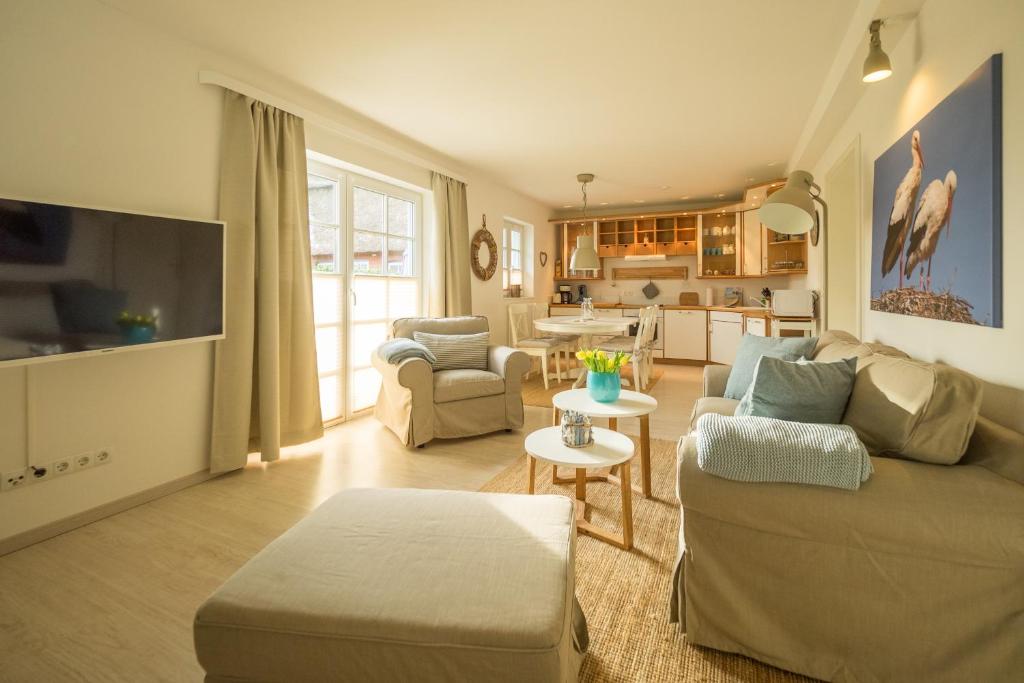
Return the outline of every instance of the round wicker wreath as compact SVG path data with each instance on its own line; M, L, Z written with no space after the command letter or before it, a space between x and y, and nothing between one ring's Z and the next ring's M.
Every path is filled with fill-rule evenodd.
M475 233L471 242L471 266L474 273L481 280L486 281L493 277L496 270L498 258L497 246L493 236L487 228L482 228ZM486 244L488 248L488 253L489 259L485 268L480 262L480 250L481 244Z

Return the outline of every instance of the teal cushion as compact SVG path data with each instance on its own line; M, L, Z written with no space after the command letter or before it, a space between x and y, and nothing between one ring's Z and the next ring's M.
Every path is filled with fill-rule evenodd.
M751 384L756 366L762 355L785 360L794 361L802 357L811 357L817 344L817 337L788 337L784 338L768 337L746 334L742 338L728 379L724 397L740 401Z
M757 365L752 383L736 410L735 415L765 417L804 423L840 424L855 381L857 358L851 358L833 362L814 362L802 360L793 363L763 355Z

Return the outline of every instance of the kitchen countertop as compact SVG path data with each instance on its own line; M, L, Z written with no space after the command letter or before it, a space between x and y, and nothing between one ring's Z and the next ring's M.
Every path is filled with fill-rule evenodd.
M746 317L777 318L784 318L788 320L813 320L812 316L775 316L769 309L751 306L732 306L714 305L710 306L700 305L686 305L658 304L664 310L696 310L734 312L743 313ZM636 309L643 308L645 304L608 303L594 302L594 309ZM571 304L551 303L550 308L580 308L580 303Z

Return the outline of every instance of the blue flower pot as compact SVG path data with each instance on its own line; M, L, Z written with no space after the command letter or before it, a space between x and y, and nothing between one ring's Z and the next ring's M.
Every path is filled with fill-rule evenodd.
M155 336L155 328L151 326L129 325L131 326L122 326L121 331L124 344L138 344L152 342Z
M590 396L596 401L604 403L608 403L615 402L619 398L621 390L620 371L610 372L597 372L589 371L587 378L587 385Z

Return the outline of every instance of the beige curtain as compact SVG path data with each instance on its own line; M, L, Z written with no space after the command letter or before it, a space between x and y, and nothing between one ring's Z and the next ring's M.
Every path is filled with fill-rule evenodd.
M454 316L471 314L470 243L466 187L465 183L432 171L431 178L435 211L435 258L431 285L430 314L434 316Z
M211 472L220 472L244 467L248 452L259 451L264 462L278 459L280 447L319 438L322 434L313 320L304 127L300 118L234 92L226 90L220 184L220 217L227 223L226 338L216 343L211 455Z

